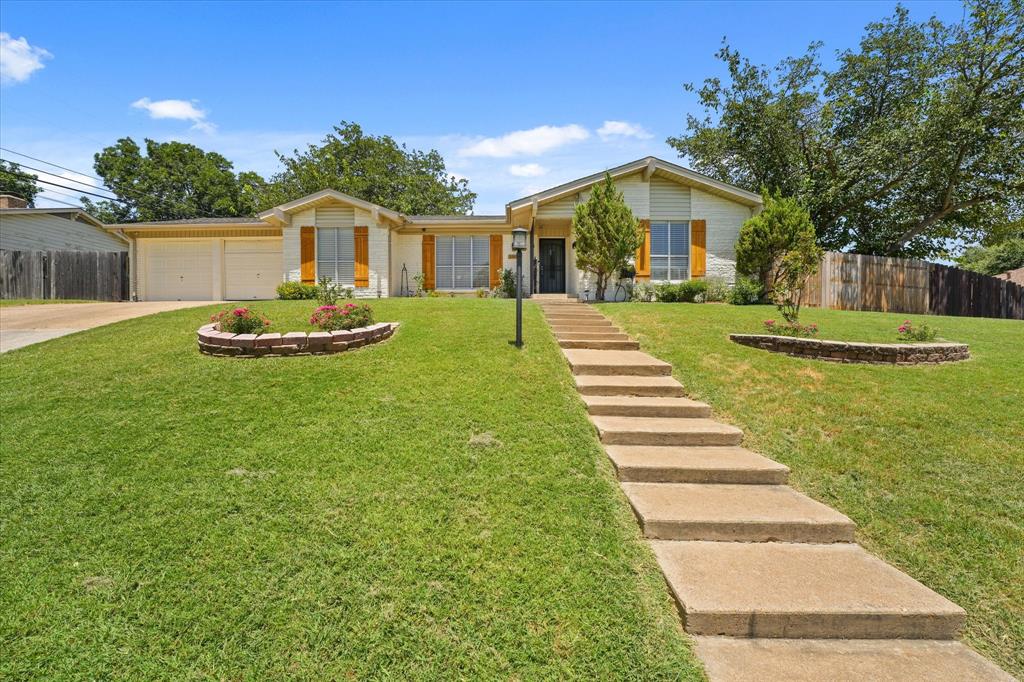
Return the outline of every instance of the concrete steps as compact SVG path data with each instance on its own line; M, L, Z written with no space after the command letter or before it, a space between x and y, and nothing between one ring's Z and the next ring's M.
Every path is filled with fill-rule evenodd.
M575 349L616 350L639 350L639 342L628 340L583 339L582 339L575 340L558 340L560 348Z
M620 481L627 482L671 483L715 483L757 485L778 485L787 482L789 471L788 467L741 447L606 445L605 449L615 468Z
M578 392L583 395L646 396L684 396L683 386L671 376L645 376L583 375L574 377Z
M613 332L597 331L591 332L586 331L582 332L559 332L555 334L556 340L621 340L619 341L631 340L629 336L621 332Z
M1013 678L969 648L957 642L940 640L758 639L695 636L696 652L704 664L709 679L736 682L818 682L825 680L836 682L898 681L933 682L1012 682Z
M769 542L773 541L813 543L853 542L855 525L849 518L784 485L744 485L677 483L622 483L623 488L641 525L645 537L666 540L699 540L737 542Z
M855 639L954 639L964 623L965 611L895 568L870 555L856 544L838 543L825 545L788 543L688 542L658 540L650 542L684 618L686 629L694 635L724 635L737 637Z
M591 421L597 428L601 441L606 444L615 445L659 445L682 446L738 446L742 438L742 431L735 427L709 419L695 418L688 419L610 416L590 416Z
M607 351L583 349L565 349L562 353L566 356L573 373L577 375L656 376L669 376L672 368L670 364L640 351Z
M695 418L707 418L711 416L711 408L706 404L683 397L599 396L582 396L590 415Z
M557 330L563 328L568 328L584 330L606 330L621 333L610 321L604 320L597 320L574 318L556 318L547 320L552 328Z

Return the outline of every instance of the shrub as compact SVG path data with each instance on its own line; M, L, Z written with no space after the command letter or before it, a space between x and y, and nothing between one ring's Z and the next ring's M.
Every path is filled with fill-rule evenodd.
M372 310L369 305L363 304L348 303L343 306L327 305L318 307L309 320L310 324L323 331L348 330L373 324L373 317Z
M905 343L924 342L929 342L934 340L937 335L937 329L926 324L915 327L908 319L897 329L897 335L900 341Z
M722 302L726 301L730 293L730 288L727 281L721 277L711 277L704 280L707 284L707 290L704 297L707 302Z
M270 321L259 313L247 307L240 307L218 312L211 316L211 322L215 323L218 331L237 334L254 333L258 334L266 331L270 325Z
M786 321L778 323L774 320L765 320L763 324L767 333L781 336L808 337L806 338L817 336L819 330L816 324L812 323L807 325L803 325L797 322L790 322Z
M655 296L657 301L662 302L688 302L703 301L709 286L705 280L699 279L697 280L688 280L676 284L668 283L659 284L655 286Z
M763 289L760 283L752 279L744 277L737 277L735 284L727 296L727 300L730 304L737 305L750 305L759 303Z
M276 289L278 298L282 300L311 300L317 298L317 286L291 281L286 281L279 284Z
M655 286L647 282L637 282L632 289L630 300L641 302L651 302L656 296Z
M489 297L488 296L488 292L487 290L482 288L478 288L475 292L476 294L476 298L480 298L480 299Z
M416 286L414 296L419 297L423 295L425 291L424 285L426 280L426 275L422 272L413 276L413 280Z
M353 299L353 289L336 284L327 276L322 276L319 280L316 290L316 298L320 306L334 306L339 298L349 299Z
M502 268L499 275L500 279L500 284L491 291L492 295L496 298L515 298L516 294L516 285L514 271L508 268Z

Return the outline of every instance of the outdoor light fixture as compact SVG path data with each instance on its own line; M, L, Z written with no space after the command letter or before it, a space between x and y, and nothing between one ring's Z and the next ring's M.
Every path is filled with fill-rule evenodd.
M522 256L523 252L527 247L527 240L528 230L522 227L518 227L512 230L512 247L516 253L516 330L515 347L522 348L522 299L523 291L522 268Z

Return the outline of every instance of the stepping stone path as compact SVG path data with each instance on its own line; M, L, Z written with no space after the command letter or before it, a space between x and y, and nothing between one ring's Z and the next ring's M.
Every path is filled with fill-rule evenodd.
M966 616L964 610L854 543L854 524L849 518L785 485L789 468L741 447L742 431L713 419L708 405L686 398L682 385L671 376L671 365L638 350L638 344L594 308L565 297L536 296L571 368L575 382L644 534L648 539L711 680L1013 680L1010 675L956 640Z

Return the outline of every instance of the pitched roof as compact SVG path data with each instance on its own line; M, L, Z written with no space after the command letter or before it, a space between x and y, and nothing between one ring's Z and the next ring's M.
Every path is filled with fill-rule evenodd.
M714 179L673 163L652 156L648 156L619 166L562 184L540 192L509 202L506 206L506 211L509 215L512 210L536 203L542 203L581 191L603 179L606 173L610 174L613 178L632 174L641 171L651 173L658 171L682 180L689 184L700 186L729 197L740 203L750 206L760 205L762 201L760 195Z
M374 212L398 224L404 223L404 217L399 213L378 205L332 189L325 189L269 209L258 214L259 218L270 221L279 220L282 214L288 214L311 207L330 199L369 211Z
M247 217L224 217L180 219L161 221L148 221L129 223L111 224L106 227L113 229L129 229L139 227L186 225L266 225L266 222L258 218L246 216Z

